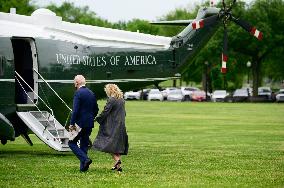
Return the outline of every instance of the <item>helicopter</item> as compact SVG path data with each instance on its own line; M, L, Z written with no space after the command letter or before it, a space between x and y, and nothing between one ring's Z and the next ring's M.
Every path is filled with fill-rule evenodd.
M33 133L46 144L57 151L71 151L68 145L69 133L65 128L72 109L67 105L72 103L74 90L73 79L75 75L80 74L85 75L88 87L96 93L97 97L103 96L103 88L106 83L117 83L123 91L150 85L157 85L162 81L179 78L181 73L210 39L221 25L224 24L224 42L221 73L226 73L227 49L227 36L226 23L231 20L258 38L262 38L262 33L245 21L234 17L231 12L232 8L236 1L227 6L223 0L223 8L209 7L200 8L195 19L191 20L163 21L153 24L161 24L185 26L184 30L172 37L166 37L140 33L66 22L52 11L42 8L36 10L29 16L19 15L14 12L8 13L0 13L0 139L3 146L8 140L14 141L16 137L21 136L26 140L29 145L33 144L28 134Z

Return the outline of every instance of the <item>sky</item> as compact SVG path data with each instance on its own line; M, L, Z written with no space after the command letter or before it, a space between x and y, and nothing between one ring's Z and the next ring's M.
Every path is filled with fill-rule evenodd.
M60 5L65 1L69 2L73 2L77 6L89 6L90 10L94 11L98 16L111 22L126 21L131 20L135 18L142 19L150 21L154 21L170 12L178 8L182 8L193 9L195 4L200 4L206 2L205 0L32 0L35 4L41 7L45 6L51 3L51 2ZM217 2L220 0L215 0L213 1Z

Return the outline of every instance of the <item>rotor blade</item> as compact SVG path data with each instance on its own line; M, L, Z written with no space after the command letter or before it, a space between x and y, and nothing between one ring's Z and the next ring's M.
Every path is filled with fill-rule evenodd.
M192 28L196 30L204 27L212 25L217 22L217 21L219 17L219 15L215 15L208 17L197 21L193 21L192 24Z
M226 66L228 59L227 52L228 54L228 39L227 32L227 28L224 24L224 32L223 45L222 60L221 74L222 73L226 73L227 71L227 66Z
M224 0L222 1L223 9L225 10L226 9L226 5Z
M227 54L228 46L228 36L227 31L228 33L227 28L228 27L224 26L224 30L223 43L223 53L226 54Z
M158 25L167 25L182 26L187 26L194 20L173 20L171 21L164 21L150 22L151 24Z
M239 19L237 19L233 17L232 18L232 19L235 23L239 25L248 32L252 34L254 36L259 40L262 40L263 36L262 32L261 32L254 27L252 25L245 21L238 18Z

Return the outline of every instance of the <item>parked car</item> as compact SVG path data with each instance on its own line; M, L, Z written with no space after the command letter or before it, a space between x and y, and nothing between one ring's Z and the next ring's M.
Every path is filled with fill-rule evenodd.
M183 100L188 101L186 100L191 100L191 96L193 92L194 91L198 91L201 89L194 87L181 87L182 94L183 96Z
M226 97L226 96L230 95L225 91L227 90L215 90L212 95L211 98L212 101L215 102L224 102Z
M280 89L278 93L276 95L276 102L284 102L284 89Z
M162 92L157 89L151 89L148 94L148 101L155 100L163 101L164 97L163 98Z
M224 98L224 102L233 102L233 93L227 93L228 95Z
M201 101L199 102L204 101L206 100L206 96L205 91L199 90L201 91L193 91L191 98L192 101Z
M272 98L272 92L270 88L271 87L259 87L258 90L258 96L262 97L267 100L271 100Z
M161 91L164 98L164 100L166 100L170 91L173 90L178 89L174 87L167 87L169 88L165 88L165 89Z
M233 95L233 102L241 102L248 101L248 100L250 93L249 89L248 88L244 89L243 88L241 89L236 89Z
M167 99L169 101L182 101L183 99L183 97L181 89L176 89L174 90L170 90L168 94Z
M139 100L141 96L141 91L127 91L129 92L125 92L124 95L124 99L126 100L130 99L134 99Z

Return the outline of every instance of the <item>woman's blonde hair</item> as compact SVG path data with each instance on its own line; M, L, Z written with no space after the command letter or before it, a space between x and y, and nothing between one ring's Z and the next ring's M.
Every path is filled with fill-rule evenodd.
M107 84L104 89L108 97L113 97L117 99L119 99L123 98L123 93L116 84Z

